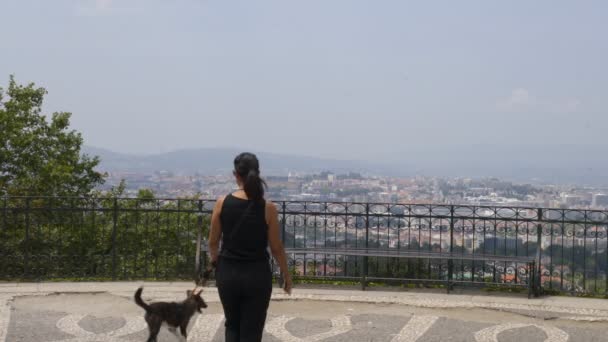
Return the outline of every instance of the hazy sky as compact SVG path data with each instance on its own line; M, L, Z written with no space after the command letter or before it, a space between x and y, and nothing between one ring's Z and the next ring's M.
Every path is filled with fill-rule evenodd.
M594 144L608 146L608 1L521 0L500 1L276 0L0 0L0 85L5 86L11 73L21 82L33 81L49 90L46 111L64 110L73 112L73 126L84 134L86 144L124 152L157 152L183 148L223 146L318 156L386 160L426 146Z

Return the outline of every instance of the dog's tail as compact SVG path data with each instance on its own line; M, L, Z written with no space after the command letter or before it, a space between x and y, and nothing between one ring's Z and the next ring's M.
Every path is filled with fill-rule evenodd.
M140 287L135 293L134 297L135 303L141 307L146 310L146 312L150 311L151 309L151 307L142 300L141 295L143 291L143 287Z

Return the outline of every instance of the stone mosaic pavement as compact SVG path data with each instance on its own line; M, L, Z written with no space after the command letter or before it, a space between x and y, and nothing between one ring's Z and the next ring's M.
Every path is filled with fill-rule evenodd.
M385 341L389 342L420 341L525 342L530 341L564 342L569 341L608 341L608 301L562 297L526 300L517 296L504 297L471 295L447 295L435 293L295 289L291 298L277 293L273 298L263 340L272 342L281 341L295 342L314 341ZM0 284L0 342L37 341L95 342L100 341L121 342L146 340L147 332L142 310L131 301L132 292L142 283L66 283L62 284ZM223 316L215 289L207 288L203 293L210 307L191 324L188 341L223 341ZM184 283L145 283L144 300L174 300L183 298L190 284ZM159 337L159 341L177 341L176 337L164 329Z

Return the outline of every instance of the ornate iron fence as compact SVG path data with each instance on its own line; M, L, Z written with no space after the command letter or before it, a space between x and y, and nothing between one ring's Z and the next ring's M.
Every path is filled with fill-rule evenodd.
M289 248L371 248L426 253L450 252L469 257L477 255L532 256L536 258L542 285L546 289L577 293L608 294L608 212L591 210L476 206L277 201L284 244ZM209 216L216 201L193 199L73 198L45 197L5 197L0 201L0 279L15 280L73 279L78 280L113 279L191 279L205 257L200 248L207 233ZM369 280L398 281L443 281L447 278L448 261L427 258L411 259L361 257L299 253L290 256L290 266L295 276L316 279L359 279L364 273ZM484 260L452 260L453 281L468 284L527 284L529 272L524 265Z

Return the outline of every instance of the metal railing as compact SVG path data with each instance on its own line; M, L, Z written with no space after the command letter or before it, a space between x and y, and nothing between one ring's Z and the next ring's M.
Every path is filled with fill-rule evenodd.
M290 269L296 276L310 279L357 280L364 274L368 280L425 282L444 281L450 268L453 281L465 284L527 284L530 272L523 263L475 260L474 255L534 256L543 288L549 290L606 295L608 287L608 212L572 209L399 204L277 201L283 241L286 248L371 248L390 251L398 250L421 253L421 259L403 259L388 257L365 257L301 253L290 255ZM42 197L8 197L0 199L0 279L11 280L73 279L77 280L190 279L206 258L200 247L207 235L208 223L215 200L184 199L78 198ZM465 256L462 260L445 260L425 258L427 253L447 253Z

